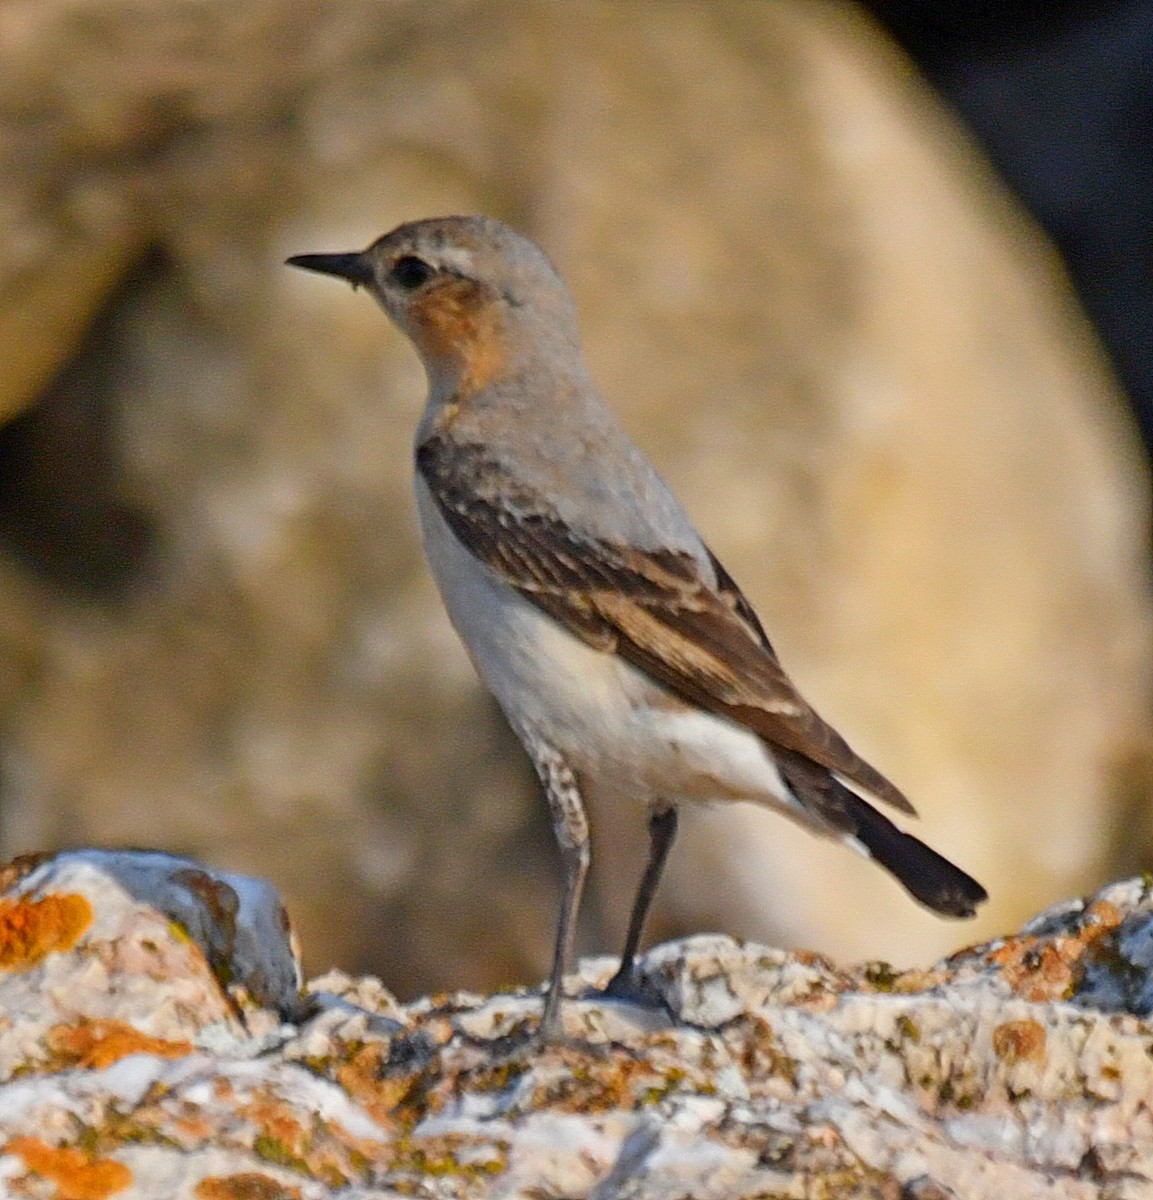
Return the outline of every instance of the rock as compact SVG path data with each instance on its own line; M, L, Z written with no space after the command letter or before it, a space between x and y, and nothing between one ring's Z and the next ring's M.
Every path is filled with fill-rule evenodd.
M141 257L144 249L142 234L119 230L104 239L86 230L73 238L55 238L45 249L44 256L26 274L7 281L0 291L0 343L12 348L7 367L0 382L0 425L37 401L57 373L80 348L85 334Z
M205 869L192 860L157 852L89 850L17 859L0 874L0 1005L8 1024L7 1054L32 1046L51 1048L57 1068L63 1060L96 1067L133 1052L135 1042L159 1054L161 1046L190 1048L190 1040L212 1027L224 1035L250 1037L254 1030L244 1020L244 1007L289 1018L298 1011L300 982L298 955L283 906L273 887L259 880ZM3 1069L9 1075L30 1069L28 1058L5 1058Z
M1153 932L1153 896L1146 880L1131 880L1044 912L1015 935L969 948L925 970L899 972L883 962L840 967L823 957L708 936L662 945L643 959L644 975L663 996L669 1012L648 1012L580 993L607 981L613 962L588 959L568 982L564 1043L542 1050L533 1039L541 1007L538 992L439 995L400 1006L378 981L329 972L297 994L289 984L294 949L269 886L157 854L80 851L9 870L0 904L0 1140L0 1177L13 1195L366 1200L400 1195L440 1197L740 1198L827 1195L922 1200L1141 1200L1153 1194L1153 1132L1148 1113L1153 1067L1146 955ZM226 960L213 947L237 946Z
M1136 870L1148 801L1150 613L1146 482L1122 403L1050 254L899 56L846 4L680 5L655 22L645 6L349 0L194 0L142 9L137 0L6 0L0 11L0 337L15 313L44 340L1 412L24 406L0 431L0 839L5 854L78 842L162 845L277 880L306 942L350 970L384 969L402 994L540 977L549 958L558 880L547 807L448 627L419 554L409 491L410 439L424 385L410 352L368 301L281 268L287 253L363 244L399 219L458 209L491 211L543 241L576 286L593 372L759 608L791 674L834 723L912 796L925 818L917 831L990 888L986 935L1106 877L1118 853ZM688 817L659 898L665 933L711 928L853 956L927 962L969 935L918 910L879 872L759 811ZM643 858L644 816L607 794L597 798L586 946L615 944Z

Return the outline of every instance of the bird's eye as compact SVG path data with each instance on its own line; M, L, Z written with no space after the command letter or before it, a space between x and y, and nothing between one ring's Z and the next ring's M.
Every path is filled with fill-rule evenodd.
M434 273L434 268L417 256L407 255L398 259L392 268L391 277L398 285L406 290L415 290L430 279Z

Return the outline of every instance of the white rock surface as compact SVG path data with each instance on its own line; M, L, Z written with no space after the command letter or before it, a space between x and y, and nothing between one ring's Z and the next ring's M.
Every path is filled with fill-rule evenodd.
M649 1198L874 1197L896 1200L1140 1200L1153 1195L1153 1028L1148 1019L1147 954L1153 931L1153 902L1146 881L1132 880L1043 914L1015 936L974 947L926 971L897 973L881 962L840 969L824 959L706 935L654 949L643 968L670 1011L646 1012L581 994L605 982L614 964L590 959L569 983L565 1043L542 1050L534 1039L541 1004L537 993L441 996L400 1006L378 981L330 972L297 995L294 947L273 889L163 854L80 851L5 869L0 898L0 1184L3 1194L89 1200L187 1197L196 1200L363 1200L396 1196Z
M653 916L664 937L715 927L767 942L921 964L1150 860L1153 637L1147 468L1122 402L1052 253L907 63L845 0L723 0L662 6L519 0L2 0L0 15L0 416L19 411L0 456L0 855L80 843L189 847L232 869L275 878L322 970L332 961L387 975L405 994L541 977L555 924L555 851L540 788L449 626L419 549L411 498L411 439L425 384L413 351L366 298L282 267L286 254L360 246L401 220L454 211L486 211L539 239L574 285L592 374L761 614L792 677L826 717L915 800L923 837L982 881L992 898L968 934L909 904L875 867L749 806L685 818ZM645 817L625 797L594 796L587 944L619 946L646 849Z

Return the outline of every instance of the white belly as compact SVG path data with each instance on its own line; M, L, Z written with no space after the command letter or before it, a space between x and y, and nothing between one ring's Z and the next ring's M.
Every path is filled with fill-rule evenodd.
M543 738L587 778L605 777L650 805L658 801L749 799L798 814L764 743L743 727L685 704L618 656L593 649L499 580L463 548L444 522L420 476L416 479L416 496L426 553L450 617L478 671L521 739Z

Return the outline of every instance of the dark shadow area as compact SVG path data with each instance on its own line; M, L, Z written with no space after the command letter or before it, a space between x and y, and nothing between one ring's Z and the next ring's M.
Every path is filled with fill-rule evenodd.
M1153 450L1153 171L1153 4L1148 0L1057 0L1041 6L1029 0L988 0L960 5L934 0L865 0L865 5L914 58L932 84L970 126L998 169L1053 240L1130 396L1147 448Z
M117 436L118 398L123 327L130 319L128 297L166 268L159 252L149 255L123 283L92 324L72 360L61 369L37 402L0 428L0 549L42 580L74 598L104 601L122 599L152 558L157 534L149 515L128 499Z

